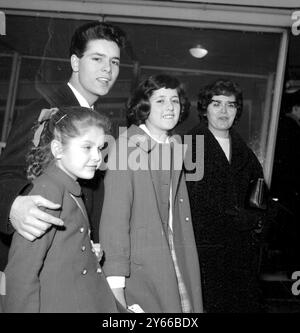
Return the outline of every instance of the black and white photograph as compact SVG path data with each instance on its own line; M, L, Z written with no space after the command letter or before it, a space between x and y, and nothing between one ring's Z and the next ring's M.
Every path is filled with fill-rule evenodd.
M300 0L111 0L0 0L0 321L7 313L96 314L100 328L121 328L132 332L138 328L198 328L204 314L300 314Z

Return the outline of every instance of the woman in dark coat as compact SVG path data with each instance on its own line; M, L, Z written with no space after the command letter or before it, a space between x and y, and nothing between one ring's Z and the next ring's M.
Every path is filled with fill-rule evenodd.
M218 80L213 84L204 88L199 94L198 107L201 123L192 130L192 153L195 158L196 151L196 135L204 135L204 175L201 180L187 182L190 197L192 217L202 276L203 299L205 312L223 313L236 312L261 312L258 278L259 256L260 243L259 239L262 226L262 213L258 210L247 207L247 199L250 182L263 178L262 168L256 156L247 146L236 132L232 129L232 125L239 119L242 111L242 93L239 87L230 81Z

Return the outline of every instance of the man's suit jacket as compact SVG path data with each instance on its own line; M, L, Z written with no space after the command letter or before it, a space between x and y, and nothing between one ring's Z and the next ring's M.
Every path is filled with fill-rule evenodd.
M42 98L30 104L16 115L7 142L6 147L3 151L0 157L0 271L4 269L7 260L8 249L13 231L8 221L11 206L14 200L18 195L28 191L30 187L30 183L26 177L26 162L25 157L31 143L33 137L32 126L37 120L40 113L43 108L67 106L78 106L79 104L71 89L64 83L57 91L47 98ZM95 242L98 242L98 229L104 192L102 177L99 171L94 179L89 181L85 180L80 182L82 188L84 200L90 220L92 237Z

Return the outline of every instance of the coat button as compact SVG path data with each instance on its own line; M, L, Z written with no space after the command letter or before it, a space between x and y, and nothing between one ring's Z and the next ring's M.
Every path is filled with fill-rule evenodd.
M102 272L101 268L99 266L96 271L98 274Z
M81 251L85 251L86 250L86 246L83 245L81 248Z
M181 198L178 200L182 203L184 200Z
M83 233L84 232L84 228L82 226L80 229L80 233Z
M85 269L82 271L82 275L86 275L88 271Z
M185 220L187 222L189 222L190 218L189 220L189 217L186 217Z

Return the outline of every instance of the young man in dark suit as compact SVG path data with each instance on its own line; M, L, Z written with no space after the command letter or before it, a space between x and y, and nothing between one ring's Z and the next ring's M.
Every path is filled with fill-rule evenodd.
M26 177L26 163L25 158L31 139L32 133L31 129L43 108L66 106L79 106L92 107L99 97L107 94L110 90L118 77L120 60L120 49L125 47L126 37L123 31L117 27L106 23L92 22L77 28L71 40L70 53L70 60L72 72L69 82L63 85L54 93L46 98L41 99L29 105L16 118L7 141L6 147L0 156L0 238L1 248L8 248L10 237L15 230L28 240L32 241L44 234L51 225L62 225L63 221L39 209L41 207L52 209L60 209L57 205L39 196L22 196L30 190L30 183ZM103 185L102 178L99 173L92 181L82 181L81 185L85 202L90 219L93 242L98 242L98 228L103 198ZM0 259L0 271L4 269L6 262L7 251L1 251Z

